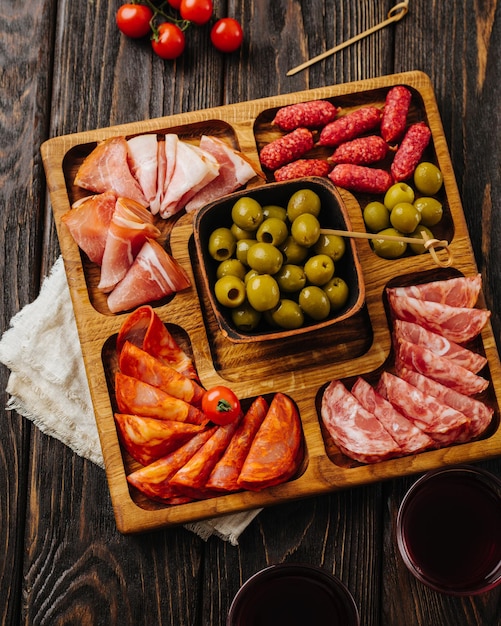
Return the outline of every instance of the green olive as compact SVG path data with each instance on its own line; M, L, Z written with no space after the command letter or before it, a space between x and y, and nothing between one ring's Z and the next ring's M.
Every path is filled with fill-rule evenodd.
M285 208L281 206L277 205L266 205L262 207L264 219L267 219L271 217L277 218L283 220L281 221L286 221L287 217L287 212Z
M245 265L247 265L247 259L248 251L257 241L253 239L243 239L236 242L236 248L235 255L236 253L236 258L240 261Z
M337 311L341 309L346 305L349 295L349 288L345 280L340 277L333 277L323 288L330 302L331 311Z
M314 215L310 213L303 213L294 219L291 226L291 235L298 244L309 248L317 242L320 236L320 224L318 218Z
M214 288L215 295L218 302L224 306L231 308L238 307L245 301L246 293L245 283L236 276L228 275L222 277L216 281Z
M259 227L256 234L256 239L260 242L264 242L272 244L275 246L280 246L288 236L288 230L286 222L276 217L271 217L264 220Z
M376 254L381 257L387 259L393 259L400 258L406 251L407 247L407 243L402 241L387 241L389 240L375 238L372 241L373 248ZM394 228L387 228L377 234L401 237L401 233Z
M287 205L287 216L290 222L292 222L300 215L306 213L311 214L318 218L321 207L320 197L312 189L300 189L291 196Z
M428 162L419 163L414 172L414 184L419 192L426 195L434 195L439 191L443 183L443 176L441 171L435 164Z
M376 201L368 203L364 209L363 214L363 218L367 229L372 232L378 232L386 228L390 227L390 212L383 203Z
M391 224L394 228L402 233L409 233L414 231L421 219L421 215L414 205L407 202L400 202L395 205L390 214L390 220Z
M299 304L289 299L281 299L276 307L270 314L273 321L276 325L287 330L292 330L300 328L304 322L304 314Z
M443 214L443 208L441 203L436 198L423 196L417 199L414 203L415 208L419 211L421 218L421 223L427 227L434 226L441 221Z
M414 201L415 195L414 190L407 184L403 182L399 182L392 185L385 194L384 199L384 204L388 210L392 210L394 206L400 202L406 202L411 203Z
M312 286L307 286L302 289L299 296L299 304L304 313L314 320L316 321L320 321L328 317L330 310L330 302L324 290L317 286L311 285Z
M231 258L225 260L220 263L218 267L216 272L216 276L218 279L222 277L227 275L231 275L236 276L243 281L247 270L243 263L235 258Z
M434 236L431 230L424 225L420 224L414 232L408 236L415 238L424 239L421 234L422 231L425 234L427 239L433 239ZM409 243L409 248L417 255L422 254L427 251L424 244L413 243Z
M303 267L299 265L288 264L284 264L276 275L274 276L279 286L281 292L288 293L292 293L299 292L306 284L306 275Z
M246 285L246 293L249 304L257 311L262 312L272 309L277 306L280 298L280 291L276 280L270 274L259 274L249 279Z
M237 224L233 223L230 229L234 237L237 241L243 239L251 239L255 236L253 231L244 230L236 225Z
M321 233L318 240L314 245L312 249L316 254L326 254L335 262L339 261L343 256L346 250L346 246L345 239L338 235Z
M280 270L283 262L283 256L279 249L270 243L258 242L249 248L247 255L247 263L249 267L263 274L274 274Z
M280 247L280 249L284 257L285 263L296 264L300 264L307 258L308 254L308 248L297 243L294 238L290 234L286 239Z
M306 262L304 266L304 271L309 282L314 285L320 286L324 285L330 281L334 274L335 268L333 260L328 256L324 254L318 254L310 257Z
M259 274L260 273L253 269L250 269L246 274L244 278L244 284L247 285L247 282L253 277L259 275Z
M231 310L231 318L237 329L243 332L251 332L257 327L262 317L261 313L257 311L246 302L245 302L240 306Z
M256 231L263 220L263 213L261 205L254 199L248 196L243 196L236 201L232 208L231 215L232 221L240 228L244 230L253 232Z
M221 227L214 230L210 235L208 245L209 254L217 261L223 261L230 258L235 251L236 241L229 228Z

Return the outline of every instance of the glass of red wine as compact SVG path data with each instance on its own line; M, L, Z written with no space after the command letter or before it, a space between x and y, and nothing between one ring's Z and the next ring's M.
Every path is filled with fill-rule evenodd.
M469 466L455 466L429 472L416 481L406 494L400 506L397 518L397 542L404 563L417 579L438 592L457 596L474 595L488 591L501 582L501 479L482 469Z

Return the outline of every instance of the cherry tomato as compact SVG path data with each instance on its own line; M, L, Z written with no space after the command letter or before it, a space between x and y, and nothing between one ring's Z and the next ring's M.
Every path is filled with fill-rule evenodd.
M239 400L232 390L222 385L218 385L206 391L202 399L202 410L208 419L214 423L220 425L224 425L232 422L241 415L241 408Z
M183 32L176 24L169 22L164 22L158 26L158 36L152 39L152 46L155 53L163 59L172 60L180 56L183 52L185 48L185 37Z
M226 53L234 52L241 46L243 39L243 31L239 22L232 18L227 17L218 20L211 29L210 35L212 43L216 49Z
M118 8L116 15L116 22L119 29L124 35L133 38L139 38L147 35L150 31L150 21L153 16L153 11L147 6L139 4L123 4Z
M179 10L181 2L181 0L167 0L169 5L173 7L174 8Z
M180 7L180 14L183 19L191 21L198 25L206 24L212 16L213 12L213 4L212 0L181 0Z

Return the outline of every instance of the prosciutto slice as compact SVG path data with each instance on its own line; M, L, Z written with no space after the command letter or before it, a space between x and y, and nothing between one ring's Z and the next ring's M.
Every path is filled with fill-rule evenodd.
M174 258L169 255L158 243L152 240L148 240L144 244L124 278L117 285L108 297L108 306L111 312L115 313L136 307L146 303L155 301L189 287L191 283L185 271Z
M116 199L114 192L108 191L101 194L92 195L74 203L71 209L62 216L61 220L67 227L78 246L88 257L92 261L101 265L105 248L108 230L115 209Z
M339 380L334 380L328 386L323 394L321 406L321 417L324 424L335 443L343 453L352 458L363 463L373 463L393 458L400 455L401 451L400 447L376 418L373 414L366 410Z
M445 280L434 281L422 284L394 288L387 290L395 296L408 296L422 300L431 301L455 307L468 308L475 307L482 284L481 274L476 275L468 277L463 276Z
M442 335L451 341L461 344L468 342L477 336L490 318L490 311L484 309L456 307L436 302L422 300L408 296L396 295L388 290L388 298L392 313L396 318L411 322L417 323L427 329Z
M157 190L158 164L158 143L156 135L152 134L142 134L127 140L130 159L130 168L133 175L139 183L145 198L150 205L156 196Z
M113 137L102 141L96 147L84 160L77 172L74 181L74 185L99 193L103 193L107 191L112 191L116 197L127 197L147 208L148 203L139 184L132 174L129 165L128 145L125 137Z

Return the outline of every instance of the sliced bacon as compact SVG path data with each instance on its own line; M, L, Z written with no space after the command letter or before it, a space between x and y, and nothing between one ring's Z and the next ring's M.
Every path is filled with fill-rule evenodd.
M462 413L440 402L436 398L424 393L420 390L401 378L386 371L381 375L376 390L393 405L400 412L433 439L438 447L447 446L457 442L469 426L470 420Z
M134 459L144 466L168 454L179 447L195 435L203 430L203 426L168 420L161 420L153 418L127 414L115 413L114 417L118 428L118 432L121 444Z
M467 277L462 276L445 280L439 280L426 283L402 287L388 289L388 291L396 296L408 296L422 300L431 301L455 307L466 308L471 308L475 306L479 295L482 284L481 274Z
M431 331L441 334L451 341L460 344L466 343L476 337L481 331L490 317L490 311L483 309L454 307L444 304L430 301L426 301L407 296L398 296L388 290L388 297L392 313L396 317L405 321L417 323Z
M334 380L328 386L323 394L321 408L321 418L334 442L344 454L355 460L365 463L373 463L393 458L400 455L401 451L400 447L373 414L366 410L340 380Z
M396 351L397 349L395 365L398 371L401 363L457 391L466 395L473 395L483 391L489 386L489 381L475 374L461 366L454 363L445 357L441 357L423 346L419 345L400 339L397 344Z
M112 190L103 193L89 196L73 204L72 208L61 217L62 222L66 225L78 246L88 257L92 261L101 265L105 248L108 230L115 209L116 197Z
M476 374L487 364L487 359L481 355L459 345L440 334L430 331L418 324L397 319L395 320L393 329L395 340L404 339L412 343L424 346L439 356L445 357Z
M170 395L158 388L121 373L117 372L115 376L115 392L118 412L142 416L190 423L204 426L208 421L203 412L196 407L184 401Z
M157 191L158 163L158 142L155 134L142 134L127 140L130 160L130 168L133 175L139 183L146 200L150 204L155 198Z
M100 142L84 160L77 171L74 181L74 185L99 193L112 191L116 197L127 197L139 203L144 207L148 207L148 203L139 184L130 171L128 145L125 137L111 137Z
M433 440L407 418L398 411L391 403L382 396L366 381L363 378L359 377L352 387L351 392L354 396L367 411L375 416L383 427L394 440L400 448L402 455L418 453L434 446Z
M191 283L185 271L174 258L170 256L165 249L153 240L148 240L144 244L124 278L114 289L108 297L108 307L112 313L127 310L146 303L155 301L189 287Z

